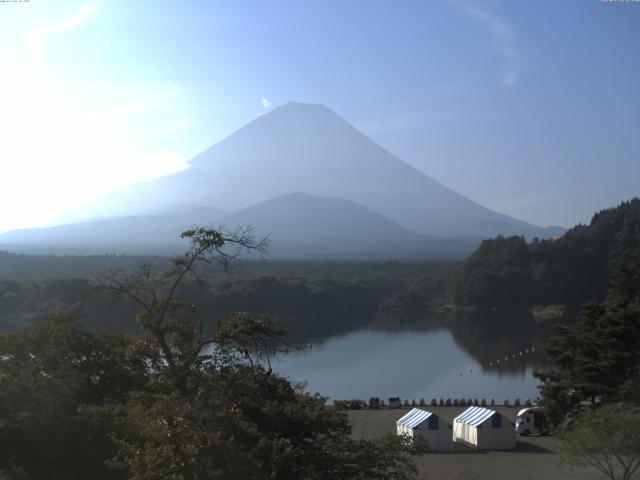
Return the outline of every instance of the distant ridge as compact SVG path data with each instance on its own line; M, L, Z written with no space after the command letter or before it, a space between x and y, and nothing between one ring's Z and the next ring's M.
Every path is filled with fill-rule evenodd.
M173 254L185 249L186 243L178 237L182 231L196 224L231 230L239 226L251 226L258 237L269 237L271 241L269 257L296 259L312 258L407 259L424 258L461 259L470 253L480 242L480 238L438 239L412 232L357 204L346 200L314 197L303 193L291 193L268 200L231 214L223 215L217 210L204 207L195 210L173 209L154 215L136 215L100 219L39 229L20 230L0 235L0 246L16 252L67 254L124 253Z
M211 224L223 215L219 210L208 207L200 207L192 210L164 213L152 215L133 215L129 216L91 219L87 221L43 228L18 230L0 234L0 245L27 246L27 251L35 247L51 247L52 251L65 247L94 246L101 245L108 252L120 252L128 250L127 246L174 245L183 244L179 237L181 232L196 224Z

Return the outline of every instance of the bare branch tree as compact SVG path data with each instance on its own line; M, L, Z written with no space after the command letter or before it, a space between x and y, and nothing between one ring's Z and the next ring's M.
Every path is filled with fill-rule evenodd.
M268 238L256 239L251 228L238 226L235 230L226 232L220 229L195 226L181 234L181 238L189 240L190 247L184 254L171 258L171 267L166 271L162 271L151 262L146 262L130 273L115 270L98 282L98 288L111 293L128 299L140 309L136 317L144 333L149 334L157 343L164 362L170 367L175 367L179 363L189 363L195 360L204 346L211 342L213 338L205 339L202 322L198 316L194 306L178 297L178 290L188 276L198 278L197 268L200 263L217 263L227 272L233 260L245 252L255 252L262 256L267 253L270 242Z

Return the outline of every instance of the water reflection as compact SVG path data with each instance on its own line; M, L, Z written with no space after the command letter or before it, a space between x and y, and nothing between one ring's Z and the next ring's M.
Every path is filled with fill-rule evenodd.
M498 310L494 311L459 312L448 316L447 325L459 347L470 355L481 365L484 370L492 371L499 376L507 374L523 373L527 370L544 368L548 366L548 360L545 354L544 349L552 324L535 322L528 311L516 310Z
M276 369L293 380L308 382L308 391L321 393L335 399L399 396L412 400L455 397L495 399L497 401L536 398L538 381L532 376L533 371L548 366L543 347L550 330L550 325L537 323L525 312L490 311L486 312L458 312L431 316L416 322L376 322L374 327L331 338L313 344L310 350L289 355L278 362Z

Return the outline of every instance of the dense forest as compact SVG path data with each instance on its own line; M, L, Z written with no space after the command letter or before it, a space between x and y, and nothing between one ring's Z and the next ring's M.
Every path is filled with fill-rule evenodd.
M451 269L450 263L356 262L326 262L238 261L227 274L211 265L203 265L197 279L189 279L180 285L180 295L196 305L200 316L213 321L221 320L233 311L247 311L268 314L289 328L289 338L295 341L305 341L357 329L370 323L386 300L420 282L438 285L440 294ZM24 327L54 311L73 312L84 327L93 332L106 328L137 334L140 328L134 320L134 306L127 299L115 298L99 288L99 284L115 272L134 272L145 264L159 269L167 268L171 261L165 257L117 256L32 256L0 252L0 330L13 330Z
M588 304L582 307L578 321L571 325L557 326L547 345L547 351L553 367L534 374L542 381L540 405L545 408L545 417L554 428L556 438L561 442L563 461L579 466L588 465L600 471L604 476L613 480L632 480L640 466L640 247L625 253L609 277L607 289L602 302Z
M579 305L591 300L599 300L603 298L609 275L618 265L622 257L640 244L640 199L635 198L616 207L597 212L589 225L579 225L571 229L562 237L546 240L535 239L527 243L523 237L500 237L483 241L478 250L462 263L453 276L448 295L453 304L489 307L502 306L525 306L557 304Z
M582 309L578 321L571 325L557 326L547 345L547 350L555 368L536 375L544 382L541 391L545 404L552 413L551 418L558 424L568 415L575 415L584 409L584 400L612 403L623 402L640 406L640 246L624 255L610 276L603 302L586 304Z

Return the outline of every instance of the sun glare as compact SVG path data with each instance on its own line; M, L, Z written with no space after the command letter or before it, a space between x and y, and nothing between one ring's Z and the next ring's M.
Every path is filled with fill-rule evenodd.
M117 187L136 181L145 181L185 168L187 162L179 153L168 151L147 153L135 148L128 134L118 127L116 112L89 110L78 106L50 80L36 70L23 70L11 65L3 67L3 75L0 79L0 128L3 133L3 141L1 146L3 187L0 192L0 201L6 206L0 224L0 231L38 225L46 222L67 209L103 195Z

